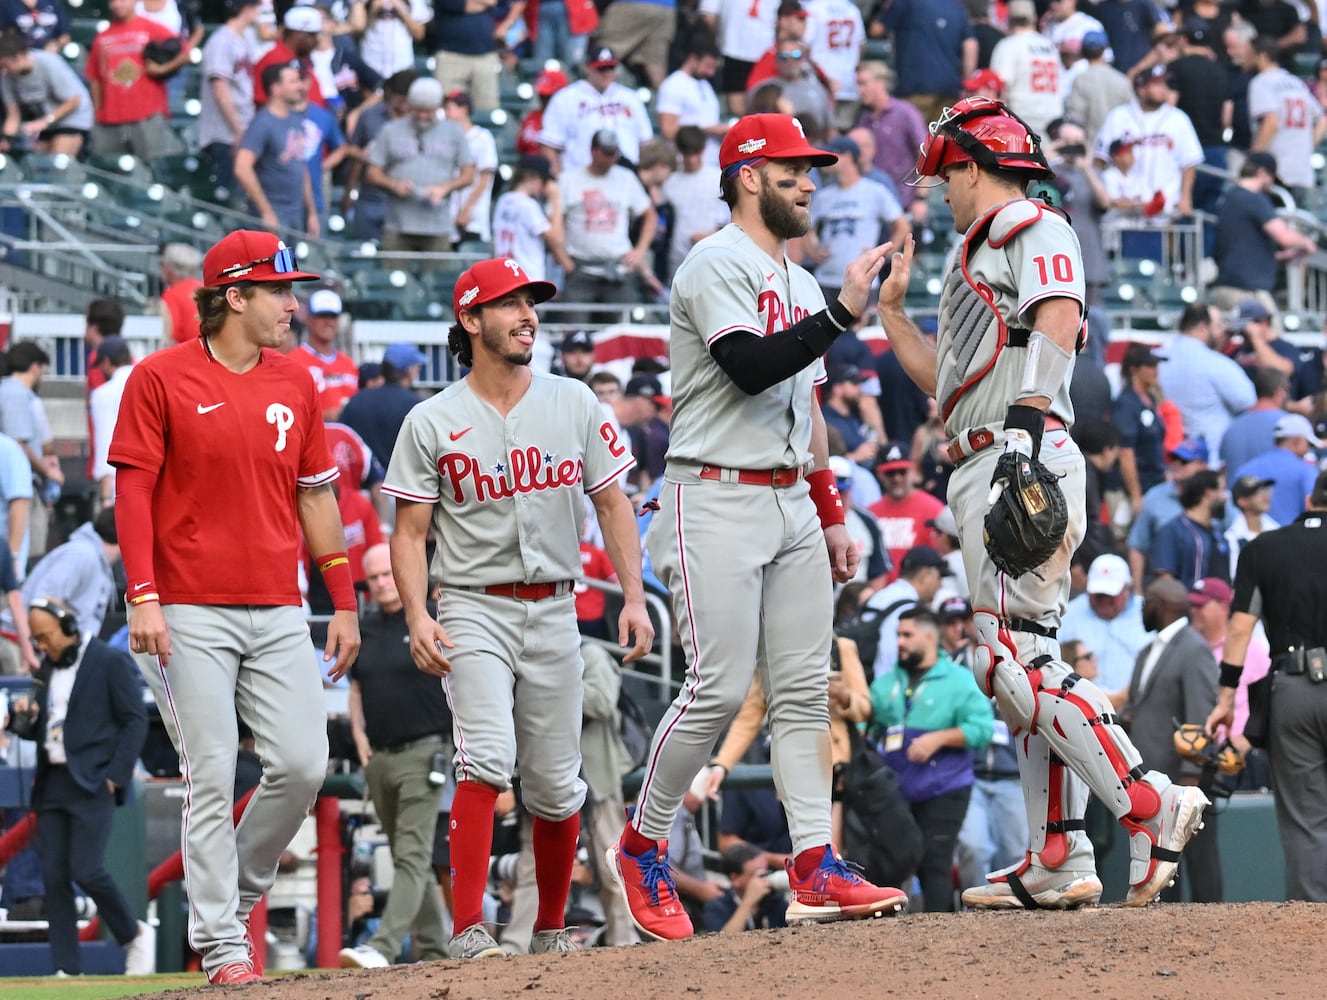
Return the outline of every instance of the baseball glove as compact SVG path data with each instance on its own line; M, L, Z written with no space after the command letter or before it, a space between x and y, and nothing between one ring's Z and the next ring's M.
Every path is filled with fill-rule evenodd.
M1203 726L1198 724L1179 724L1173 735L1173 743L1178 756L1192 763L1202 765L1213 763L1224 776L1238 774L1246 764L1238 749L1227 740L1215 745L1207 734Z
M1056 476L1034 457L1013 451L1000 455L992 484L1003 484L984 520L984 543L991 560L1000 571L1014 579L1041 565L1055 553L1062 541L1068 525L1067 503Z

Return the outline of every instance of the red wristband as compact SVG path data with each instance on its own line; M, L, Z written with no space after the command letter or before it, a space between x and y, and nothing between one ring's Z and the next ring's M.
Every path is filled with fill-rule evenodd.
M358 604L354 589L354 583L347 554L343 551L331 553L318 557L315 561L320 571L336 611L358 611Z
M835 525L841 525L845 523L846 512L839 493L833 471L829 469L821 469L808 474L807 479L810 489L810 496L815 504L822 529Z

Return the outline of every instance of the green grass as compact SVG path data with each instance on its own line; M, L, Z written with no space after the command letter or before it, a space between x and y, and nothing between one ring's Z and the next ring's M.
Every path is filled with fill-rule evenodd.
M0 978L0 990L6 1000L105 1000L109 998L149 995L168 990L197 987L206 984L202 973L174 973L141 977L109 976L85 976L67 979L43 978Z

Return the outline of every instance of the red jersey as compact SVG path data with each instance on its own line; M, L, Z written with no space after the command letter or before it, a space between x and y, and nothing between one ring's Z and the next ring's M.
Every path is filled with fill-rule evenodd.
M541 154L539 139L542 130L543 108L536 108L528 113L521 121L516 142L516 150L519 155Z
M328 106L314 72L311 60L307 58L297 60L292 50L287 47L283 41L278 41L274 47L253 67L253 93L255 106L261 107L267 103L267 93L261 78L263 70L268 66L273 64L299 62L302 74L307 83L307 95L310 102L323 107Z
M198 279L184 278L164 289L161 294L163 306L171 321L172 338L177 343L185 343L200 337L200 325L194 293L203 284Z
M345 534L347 555L353 579L357 582L366 580L362 565L362 558L368 547L385 541L377 514L370 500L360 490L350 488L348 484L339 490L338 505ZM310 577L316 568L309 566Z
M944 506L942 502L918 488L902 501L894 501L887 494L867 508L878 520L884 543L889 553L892 565L888 578L889 583L897 578L902 559L908 550L917 545L935 546L935 531L926 525L926 521L937 517Z
M358 391L359 372L358 367L350 357L342 352L336 351L330 355L322 355L305 343L287 355L292 361L307 369L313 380L318 396L320 412L339 411L342 405Z
M302 603L296 574L303 540L296 507L296 489L330 484L338 475L327 446L312 382L283 355L265 348L256 367L238 375L213 359L201 339L155 352L135 366L126 386L109 454L111 464L159 474L152 501L153 571L162 604L196 604L282 606Z
M329 450L338 469L341 486L357 489L367 489L384 478L381 467L376 465L371 449L359 434L346 424L328 421L325 425L325 436Z
M113 22L95 37L89 49L84 73L88 81L97 85L100 95L95 111L95 122L104 125L116 125L142 121L159 114L169 117L169 104L165 82L146 75L143 48L151 41L165 41L178 38L169 28L143 17L135 16L123 21Z
M107 380L101 369L92 362L96 353L95 349L88 352L85 359L86 385L85 402L90 402L90 396L92 391L104 384ZM93 473L96 453L95 436L91 412L89 405L87 415L87 420L89 451L86 476L90 480L94 479Z
M767 50L754 65L747 78L746 87L748 93L759 84L777 76L777 48L772 48ZM828 89L832 90L831 81L818 64L812 61L811 66L819 81Z
M576 615L579 621L601 621L605 613L605 592L579 581L574 586ZM582 541L579 546L584 577L606 581L616 579L615 570L606 551L587 542Z

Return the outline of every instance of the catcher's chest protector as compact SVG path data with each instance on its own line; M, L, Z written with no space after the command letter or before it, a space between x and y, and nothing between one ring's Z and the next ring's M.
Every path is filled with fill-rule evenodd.
M1043 209L1035 201L1020 199L997 207L973 225L962 243L954 251L940 298L937 382L937 400L942 418L947 419L960 398L990 370L1002 350L1009 345L1011 332L1016 346L1026 346L1028 331L1017 329L1011 331L995 303L995 294L990 288L972 278L967 264L985 245L997 249L1005 245L1021 231L1041 219Z

